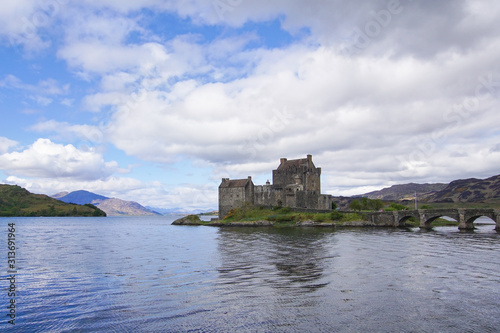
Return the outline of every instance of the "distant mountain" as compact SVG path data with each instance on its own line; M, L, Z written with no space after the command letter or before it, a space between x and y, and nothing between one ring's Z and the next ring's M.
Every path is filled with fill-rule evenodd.
M115 198L110 198L87 191L81 190L68 193L66 192L61 192L66 194L58 198L59 200L70 203L83 204L92 204L103 210L109 216L138 216L161 215L161 214L146 208L134 201L126 201Z
M67 194L58 198L60 200L69 203L82 204L93 203L93 201L98 200L105 200L110 198L104 196L93 193L88 191L82 190L77 190L79 191L74 191L70 193L64 192L61 193L67 193Z
M420 202L431 202L468 203L472 202L495 203L500 203L500 174L486 179L478 179L474 178L455 180L448 184L437 183L435 184L417 184L413 183L400 185L396 185L377 191L370 192L356 197L367 197L371 199L379 199L387 201L392 201L413 200L416 191Z
M395 201L413 199L416 191L419 197L428 195L429 194L443 189L448 185L443 183L429 184L422 184L410 183L408 184L396 185L377 191L370 192L360 196L364 197L368 197L370 199L378 199L390 201Z
M108 216L144 216L163 215L151 210L144 207L138 203L133 201L126 201L114 198L102 200L94 200L93 203L108 214Z
M427 196L426 200L430 202L500 202L500 174L486 179L476 179L474 178L457 180L453 181L443 189Z
M148 206L146 206L146 208L160 213L164 215L170 215L189 214L193 212L186 210L182 208L163 208Z
M218 214L217 209L208 209L202 210L204 209L189 210L182 208L177 207L175 208L162 208L147 206L145 207L149 209L160 213L164 215L178 215L197 214L212 215L216 215Z
M8 185L0 184L0 216L106 216L105 212L90 204L84 205L70 204L50 197L46 195L34 194L19 186L15 185Z
M70 193L66 191L62 192L60 192L56 194L49 196L56 199L58 199L67 195L68 194Z

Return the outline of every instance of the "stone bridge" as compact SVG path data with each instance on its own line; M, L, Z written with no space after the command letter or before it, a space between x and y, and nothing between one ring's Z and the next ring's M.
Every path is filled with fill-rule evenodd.
M493 220L496 224L496 230L500 232L500 210L494 209L453 208L451 209L430 209L410 210L386 212L378 212L368 213L369 220L375 225L401 227L405 227L405 221L412 217L416 218L419 223L420 228L428 229L432 228L432 222L441 217L449 217L458 221L458 228L467 230L474 229L474 221L478 218L484 216Z

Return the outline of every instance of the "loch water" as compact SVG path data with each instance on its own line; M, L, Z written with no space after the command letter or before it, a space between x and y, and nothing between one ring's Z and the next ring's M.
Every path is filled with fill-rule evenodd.
M457 227L438 227L433 230L369 228L350 229L310 228L229 228L172 226L170 217L109 217L105 218L0 218L0 331L37 332L498 332L500 328L500 234L494 230L494 225L480 225L472 232L460 232ZM15 327L8 323L9 285L7 240L9 223L15 223L16 253L15 296Z

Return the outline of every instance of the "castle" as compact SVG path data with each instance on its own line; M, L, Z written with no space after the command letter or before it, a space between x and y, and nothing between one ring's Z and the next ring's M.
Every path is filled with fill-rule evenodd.
M228 214L231 209L239 207L246 203L269 207L275 206L317 210L328 210L332 208L332 195L321 194L320 185L321 168L316 168L312 160L312 155L308 155L305 159L288 160L285 158L281 158L279 167L272 171L273 185L268 180L265 185L254 185L251 177L244 179L239 179L231 180L228 178L223 178L219 188L219 219L223 219Z

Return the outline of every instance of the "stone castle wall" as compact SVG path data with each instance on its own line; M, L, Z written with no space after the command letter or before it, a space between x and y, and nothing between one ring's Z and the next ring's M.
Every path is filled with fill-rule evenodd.
M316 168L313 163L311 155L307 155L306 159L293 160L281 159L279 167L273 171L273 184L268 183L265 185L254 185L250 177L246 179L231 180L224 178L219 188L219 218L222 219L228 214L231 209L239 207L246 203L269 207L280 206L294 208L316 210L331 210L333 200L331 195L320 194L320 182L321 168Z

